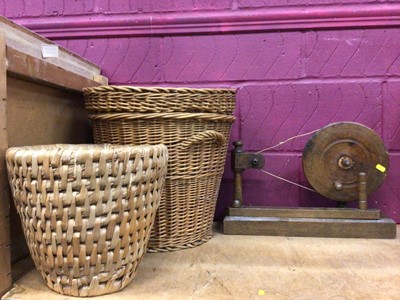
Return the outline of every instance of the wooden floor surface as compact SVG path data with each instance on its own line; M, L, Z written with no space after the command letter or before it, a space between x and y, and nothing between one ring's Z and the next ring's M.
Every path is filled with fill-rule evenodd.
M139 267L136 278L125 290L111 295L89 298L94 300L125 299L303 299L400 299L400 225L397 225L397 239L390 240L304 238L245 236L231 236L220 234L221 230L217 228L213 239L203 245L193 249L167 253L147 254ZM79 298L61 296L49 290L36 269L18 281L15 286L3 299L35 300L74 299Z

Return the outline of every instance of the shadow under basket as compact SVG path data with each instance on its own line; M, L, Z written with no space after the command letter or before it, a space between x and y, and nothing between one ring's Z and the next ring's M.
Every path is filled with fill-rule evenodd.
M226 158L231 125L236 118L232 115L235 104L235 91L226 89L146 88L108 86L84 89L85 102L93 123L94 138L96 143L129 144L164 144L168 147L169 157L165 187L148 246L149 252L173 251L197 246L212 238L212 225L217 198Z
M64 295L77 296L93 296L106 294L118 291L127 286L135 276L138 265L146 252L157 209L159 205L167 167L167 149L164 145L144 146L78 145L46 145L40 146L9 148L6 153L7 167L13 196L22 224L29 249L36 266L50 289Z

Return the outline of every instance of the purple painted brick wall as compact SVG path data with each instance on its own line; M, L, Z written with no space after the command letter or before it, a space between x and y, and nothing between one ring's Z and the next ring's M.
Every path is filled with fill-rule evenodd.
M371 127L382 137L390 152L391 165L388 178L382 186L369 200L370 206L379 208L400 223L400 111L400 18L386 14L400 12L399 1L369 0L299 0L291 1L269 0L229 0L213 1L157 0L137 1L97 0L69 1L17 0L11 3L0 2L0 12L20 23L29 25L33 21L48 24L48 34L62 26L75 30L74 36L66 34L53 39L58 43L100 65L112 84L208 87L233 87L238 89L236 114L237 120L232 129L232 139L243 139L246 149L255 150L273 145L294 135L316 129L334 121L356 121ZM247 205L304 206L334 206L334 202L255 171L246 171L244 175L244 197ZM307 185L301 166L301 152L309 137L293 141L266 153L266 170L286 178ZM147 17L172 25L155 35L151 25L136 33L125 26L118 32L118 20L124 16L131 18ZM228 160L217 207L217 218L221 219L232 198L232 176ZM221 15L223 19L238 15L239 27L232 23L219 26L213 19L175 24L172 16L194 18L205 12ZM110 34L97 32L98 27L73 27L77 18L106 20L100 29L110 30ZM283 31L276 30L273 22L261 27L247 17L258 13L268 14L268 22L276 19L285 26ZM297 20L293 24L279 15L287 11ZM186 33L176 34L175 29L181 29L184 23ZM301 13L308 10L314 12L304 18ZM208 34L210 26L216 30L213 34ZM370 12L357 14L357 10ZM318 25L312 25L318 19Z

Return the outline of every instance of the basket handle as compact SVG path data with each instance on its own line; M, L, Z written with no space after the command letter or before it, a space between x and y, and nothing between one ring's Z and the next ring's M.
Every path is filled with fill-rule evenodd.
M200 133L198 133L192 136L186 140L182 142L180 146L183 148L188 148L197 143L202 143L208 140L216 141L216 142L220 144L224 144L226 141L226 139L224 135L216 131L212 130L207 130Z

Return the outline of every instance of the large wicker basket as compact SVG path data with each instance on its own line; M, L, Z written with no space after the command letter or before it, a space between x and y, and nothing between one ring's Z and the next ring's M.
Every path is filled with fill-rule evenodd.
M7 165L11 187L17 210L20 215L30 253L38 269L49 287L58 293L75 296L92 296L110 293L120 290L129 284L135 275L137 267L146 251L151 229L154 222L156 210L159 205L166 172L167 158L167 148L163 145L143 146L79 145L47 145L41 146L10 148L6 153Z
M84 90L86 106L91 113L90 117L93 121L95 143L132 144L154 144L163 143L168 147L169 153L168 171L164 191L149 243L149 251L166 251L183 249L200 245L212 237L212 222L226 156L231 124L236 119L232 115L235 104L235 91L226 89L183 89L141 88L108 86L104 87L89 88Z

